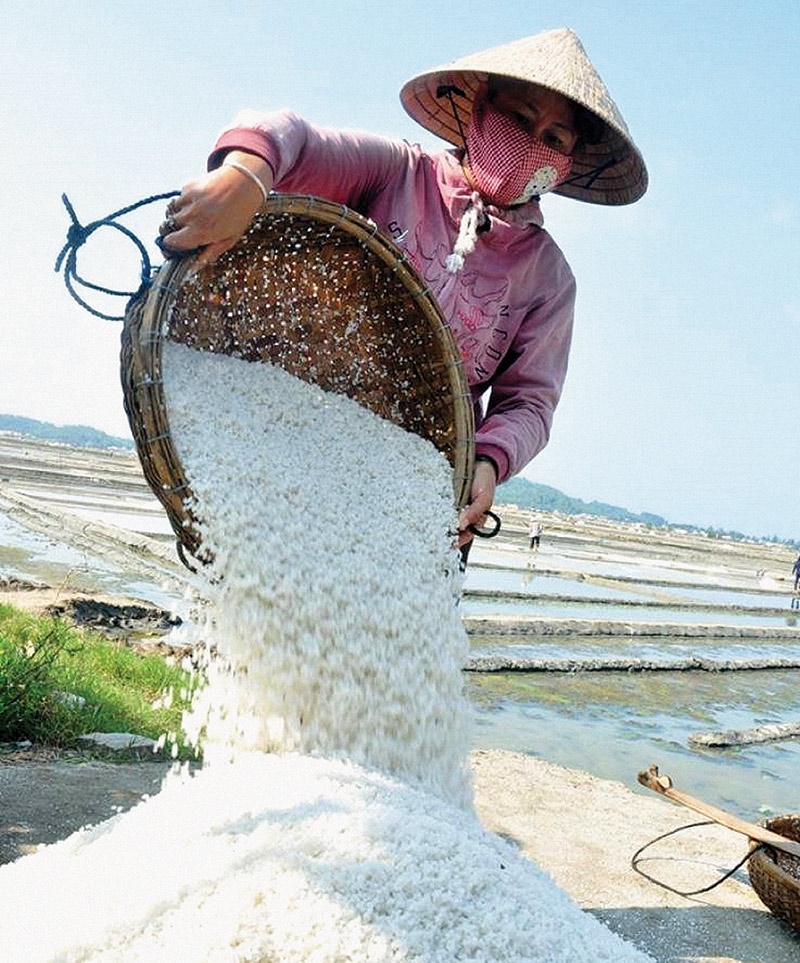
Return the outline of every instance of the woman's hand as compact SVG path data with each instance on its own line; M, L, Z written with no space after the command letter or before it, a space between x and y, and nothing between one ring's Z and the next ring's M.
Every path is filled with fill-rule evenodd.
M263 201L264 195L257 184L262 183L265 193L272 189L273 177L270 166L257 156L234 150L226 158L246 167L258 182L237 168L226 163L202 177L187 184L178 197L171 200L167 208L167 217L158 230L166 248L182 251L203 248L197 259L202 264L212 262L221 254L235 245L244 233Z
M459 530L458 545L459 549L473 539L473 534L469 529L470 524L479 527L486 521L486 513L492 507L497 480L495 469L492 462L485 460L476 460L469 504L460 511L458 523Z

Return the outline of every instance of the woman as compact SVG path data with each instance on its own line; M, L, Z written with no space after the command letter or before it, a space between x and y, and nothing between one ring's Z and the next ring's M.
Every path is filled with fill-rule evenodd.
M212 260L237 242L270 190L311 194L345 204L371 219L400 247L426 280L454 333L471 389L476 417L476 466L470 501L459 517L460 545L470 542L469 526L479 524L492 504L496 485L520 471L546 444L566 372L575 297L575 280L560 250L545 231L538 197L549 190L594 203L627 204L641 197L648 183L644 163L617 109L573 31L551 31L464 58L410 80L401 91L401 102L414 119L455 147L434 155L415 145L358 132L317 128L287 111L263 114L244 112L222 133L209 159L209 174L187 185L170 205L160 230L165 246L178 251L203 246L203 259Z

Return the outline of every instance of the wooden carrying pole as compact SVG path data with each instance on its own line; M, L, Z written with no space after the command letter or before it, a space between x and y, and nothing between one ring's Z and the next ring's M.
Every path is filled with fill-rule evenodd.
M638 782L645 787L665 796L675 802L695 811L736 832L792 855L800 858L800 843L780 835L755 824L748 822L673 788L671 778L667 775L660 775L656 765L651 765L648 769L638 774Z

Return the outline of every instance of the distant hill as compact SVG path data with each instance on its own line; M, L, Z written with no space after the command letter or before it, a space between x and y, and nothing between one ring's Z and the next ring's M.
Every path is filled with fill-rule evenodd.
M635 514L623 508L596 501L588 502L569 496L554 488L519 477L515 477L499 486L496 495L496 502L513 504L522 507L551 512L559 512L570 515L587 514L609 518L616 521L639 523L655 526L665 526L670 524L660 516L648 513Z
M495 497L496 504L512 504L519 507L549 512L559 512L566 515L592 515L626 523L635 523L658 527L666 527L701 533L714 538L727 538L737 541L744 540L785 545L800 550L800 541L783 539L776 536L769 537L746 535L736 531L697 526L692 524L670 522L658 515L647 513L635 514L623 508L596 501L588 502L568 496L554 488L516 476L498 487Z
M499 486L496 495L497 504L513 504L519 507L572 515L592 515L626 523L636 523L659 527L678 527L690 531L702 532L713 537L727 537L737 540L751 538L756 541L781 543L800 549L800 542L781 539L776 536L770 538L746 536L740 532L671 523L658 515L647 513L635 514L623 508L596 501L587 502L567 495L552 487L516 477ZM59 425L19 416L0 414L0 431L81 447L133 449L133 439L112 436L89 426L77 425Z
M0 431L13 432L21 435L48 441L54 441L78 447L111 448L133 449L133 439L112 436L90 426L76 425L61 426L24 417L12 415L0 415Z

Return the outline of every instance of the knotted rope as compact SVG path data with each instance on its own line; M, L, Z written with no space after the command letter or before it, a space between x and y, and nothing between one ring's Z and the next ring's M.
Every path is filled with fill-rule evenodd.
M179 195L180 191L171 191L142 199L107 216L85 225L80 223L66 194L62 194L62 199L72 222L67 233L67 240L55 262L56 274L63 270L65 285L73 299L93 315L108 320L124 320L124 315L110 315L97 310L85 301L74 288L76 284L91 290L115 297L136 298L151 283L152 269L150 257L144 245L132 230L117 222L117 219L143 206ZM120 232L136 245L141 259L140 284L136 291L119 291L90 282L79 275L77 269L77 253L93 233L101 227L110 227Z

